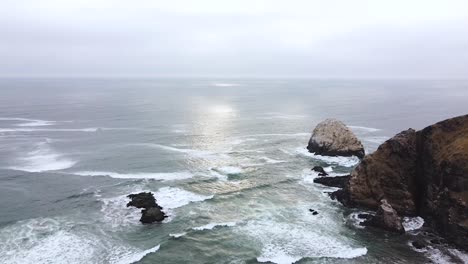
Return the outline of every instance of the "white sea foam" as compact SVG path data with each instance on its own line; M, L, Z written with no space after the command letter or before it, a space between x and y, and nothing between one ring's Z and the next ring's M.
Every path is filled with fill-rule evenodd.
M335 237L325 235L319 232L316 233L309 225L300 225L290 224L283 222L278 222L267 219L249 221L246 225L240 227L238 230L241 234L246 234L250 236L262 245L261 255L256 258L260 262L271 262L281 264L288 264L293 263L305 257L318 258L322 257L341 258L355 258L367 254L367 249L363 247L353 247L347 245Z
M188 233L184 232L181 232L183 233L179 233L169 234L169 236L175 238L179 238L186 235Z
M0 128L0 132L96 132L100 130L110 130L106 128L86 128L66 129L61 129L57 128L53 129L53 128L48 129L44 128Z
M71 231L72 223L48 218L39 218L37 219L25 220L3 228L0 233L0 263L11 264L16 263L20 264L55 263L90 263L95 262L95 252L99 242L92 237L80 235Z
M449 264L453 263L453 262L450 256L446 254L445 254L440 250L436 248L429 248L425 253L424 255L431 260L432 260L433 263L442 264Z
M166 146L166 145L147 143L149 144L135 144L137 145L144 146L152 148L156 148L161 149L168 151L174 152L183 153L196 158L205 159L225 159L229 158L229 156L223 153L222 153L211 151L202 150L185 148L178 148L171 146Z
M360 162L359 158L354 156L349 157L339 156L328 156L316 155L313 153L308 152L307 148L302 147L298 147L297 149L296 147L296 153L297 153L304 156L311 157L311 158L325 162L328 164L334 164L345 167L352 167L356 165Z
M121 256L119 260L115 261L111 261L111 263L116 264L128 264L135 263L139 261L145 257L147 255L158 251L160 247L160 245L158 245L154 247L147 250L145 250L141 252L132 253L128 254L125 256Z
M224 222L222 223L210 223L202 226L191 228L194 230L200 231L205 230L210 230L217 227L231 227L236 225L236 223L234 222Z
M365 132L370 133L379 131L382 129L368 127L360 126L346 126L352 129L350 130L361 132Z
M265 157L263 157L259 158L267 163L271 164L282 163L286 162L287 161L281 160L276 160L271 158Z
M173 209L181 207L188 204L192 202L199 202L213 198L213 195L203 195L194 193L175 187L163 187L153 194L157 200L157 203L165 209Z
M10 167L10 169L26 171L31 172L35 172L50 171L61 170L69 168L75 165L77 161L74 161L68 158L64 157L64 155L52 149L47 142L42 142L37 145L36 150L27 153L25 157L18 158L18 165Z
M243 169L239 167L231 166L226 166L217 168L213 169L227 175L234 175L243 173Z
M82 227L88 226L95 226L94 223L90 225L84 225L61 218L38 218L34 219L24 220L2 228L0 234L0 263L9 264L39 264L62 263L110 263L129 264L140 260L146 255L157 251L159 246L144 250L131 246L120 240L115 240L100 233L98 234L87 231ZM75 228L78 224L81 228ZM104 232L103 229L97 232Z
M175 172L163 173L164 172L158 173L119 173L115 172L95 171L79 171L72 174L83 176L108 176L113 178L128 179L152 179L165 181L180 180L188 179L194 177L194 174L188 171Z
M420 229L424 224L424 220L423 218L418 216L419 217L404 217L402 222L403 228L404 226L405 231L412 231Z
M448 251L453 255L458 258L464 263L468 263L468 254L465 252L461 252L461 251L457 249L449 248Z
M102 203L101 210L102 222L110 226L115 229L116 228L125 227L135 225L139 225L139 220L141 216L140 209L133 207L127 207L126 204L130 201L127 195L116 196L118 197L104 198L98 198Z
M22 118L10 118L6 117L8 118L0 118L0 121L18 121L23 123L16 124L16 126L23 127L29 127L44 126L48 126L53 125L58 122L54 121L52 121L36 119Z
M355 212L351 213L348 217L348 219L354 227L361 229L365 228L365 226L363 226L360 224L366 221L366 220L358 217L359 214L368 214L373 215L376 213L370 212L366 212L360 211L362 212Z

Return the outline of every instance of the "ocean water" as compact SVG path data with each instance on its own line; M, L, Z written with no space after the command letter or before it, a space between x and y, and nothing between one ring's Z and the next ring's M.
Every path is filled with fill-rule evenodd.
M350 172L359 161L355 158L313 156L305 148L311 131L318 122L329 117L337 118L348 124L361 140L369 153L394 134L410 127L418 129L447 118L468 113L468 81L426 80L323 80L301 79L1 79L0 87L0 263L263 263L468 263L467 254L449 246L435 247L419 251L408 244L421 232L423 218L405 218L405 226L409 232L402 236L364 228L358 225L357 210L347 209L328 198L327 193L335 189L313 184L314 173L309 169L316 165L324 166L331 175L342 175ZM143 225L139 223L139 209L126 208L126 195L141 191L151 191L169 216L162 224ZM312 215L308 209L316 209L320 214Z

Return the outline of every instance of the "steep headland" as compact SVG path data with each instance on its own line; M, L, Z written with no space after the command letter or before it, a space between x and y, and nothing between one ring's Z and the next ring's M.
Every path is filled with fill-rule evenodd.
M375 210L382 206L383 200L401 215L420 215L441 235L464 249L468 249L468 114L442 121L418 131L411 129L402 132L385 142L372 154L365 156L361 163L353 170L350 177L343 190L335 192L332 196L348 206L363 207Z

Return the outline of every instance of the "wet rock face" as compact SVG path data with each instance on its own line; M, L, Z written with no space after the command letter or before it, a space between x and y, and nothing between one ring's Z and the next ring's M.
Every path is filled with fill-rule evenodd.
M365 221L363 225L376 227L384 229L390 231L398 233L404 233L405 231L400 217L396 211L385 199L383 199L376 213L376 215Z
M348 206L358 206L376 209L380 206L379 201L384 198L398 213L408 215L420 215L443 236L452 242L468 250L468 185L468 115L442 121L419 131L410 130L403 131L381 145L376 152L365 157L352 173L349 181L343 189L331 195Z
M365 152L362 143L357 138L351 130L343 123L335 119L326 119L326 120L318 124L314 130L307 147L310 152L320 155L333 156L356 156L363 159Z
M399 212L406 214L416 214L416 210L414 193L416 188L416 181L415 177L417 170L416 131L411 128L398 134L381 145L376 152L365 157L360 164L351 174L349 185L350 200L358 205L375 209L380 205L380 199L385 198Z
M127 203L127 207L132 206L136 207L137 208L147 208L154 207L158 206L154 197L152 193L150 192L143 192L141 193L128 195L127 197L131 199L131 201Z
M311 169L314 171L319 173L318 176L327 176L328 174L324 169L323 167L319 166L315 166Z
M348 182L350 176L349 175L347 176L342 176L328 177L324 177L316 178L312 181L315 183L318 183L326 186L333 187L344 188L346 183Z
M142 215L140 219L141 222L146 224L156 222L161 222L167 217L160 206L156 202L156 200L151 192L144 192L140 193L126 196L132 200L127 204L127 207L132 206L144 209L141 211Z
M158 207L150 207L150 208L142 210L142 215L140 221L143 223L148 223L159 222L163 221L166 217L165 213L161 211L162 210Z

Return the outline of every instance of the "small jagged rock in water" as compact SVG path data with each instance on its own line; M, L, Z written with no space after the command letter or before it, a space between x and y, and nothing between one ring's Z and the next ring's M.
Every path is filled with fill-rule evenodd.
M142 193L128 195L127 197L131 199L131 201L127 203L127 207L132 206L138 208L146 208L155 207L157 206L156 201L152 193L150 192L140 192Z
M328 174L324 169L323 167L319 166L315 166L311 169L314 171L319 173L318 176L327 176Z
M392 206L384 199L382 199L381 203L377 211L375 216L373 216L370 220L366 220L363 225L370 226L378 227L390 231L400 233L404 233L405 231L403 226L402 221L396 210L392 208Z
M347 176L343 176L327 177L322 177L316 178L312 181L315 183L318 183L326 186L333 187L344 188L349 179L350 176L348 174Z
M143 223L148 223L159 222L163 221L166 217L165 213L161 211L162 210L158 207L151 207L147 209L143 209L141 213L142 213L140 220Z
M128 195L127 197L131 199L131 201L127 203L127 207L131 206L144 209L141 211L142 215L140 219L141 222L147 224L145 223L161 222L167 217L160 206L156 202L156 200L151 192L143 192L141 193Z
M313 209L309 209L309 211L313 214L311 215L316 215L319 213L317 211Z
M316 155L335 156L356 156L360 158L364 157L365 153L363 145L350 129L342 122L335 119L327 119L316 126L309 141L307 148L311 153L315 153Z

